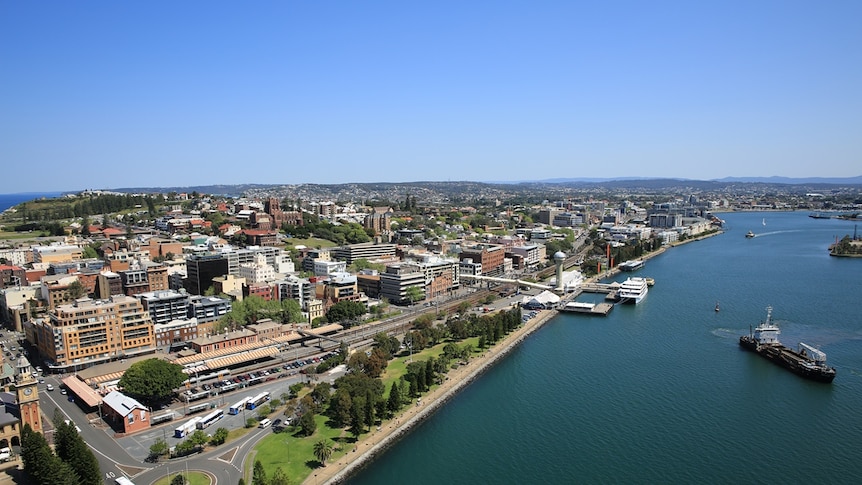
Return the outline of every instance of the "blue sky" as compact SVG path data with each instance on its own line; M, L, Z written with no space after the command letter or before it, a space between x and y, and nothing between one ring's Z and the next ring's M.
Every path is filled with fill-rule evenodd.
M0 193L133 187L250 183L325 183L439 180L532 180L556 177L663 177L709 179L731 176L862 176L862 1L545 1L325 2L287 1L0 2Z

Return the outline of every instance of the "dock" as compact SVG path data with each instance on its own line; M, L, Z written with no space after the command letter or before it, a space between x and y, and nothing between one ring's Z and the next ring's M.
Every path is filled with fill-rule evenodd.
M607 316L614 306L608 303L597 303L599 304L578 302L571 301L564 304L557 308L560 312L575 313L598 316Z

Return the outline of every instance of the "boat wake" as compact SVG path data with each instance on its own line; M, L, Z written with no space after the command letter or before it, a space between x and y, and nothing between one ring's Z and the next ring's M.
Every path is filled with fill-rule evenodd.
M719 338L732 340L736 341L739 337L740 329L718 328L711 330L711 334Z
M772 235L788 233L801 232L800 230L782 230L780 231L776 231L764 232L758 233L754 235L755 238L760 237Z

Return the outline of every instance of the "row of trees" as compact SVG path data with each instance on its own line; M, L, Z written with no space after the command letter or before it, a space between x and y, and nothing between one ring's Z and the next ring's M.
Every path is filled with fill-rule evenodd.
M42 485L101 485L103 481L97 460L71 422L67 423L59 411L53 416L55 453L51 448L42 434L34 431L28 424L24 425L21 434L22 459L25 471L33 484Z
M355 223L342 222L337 225L311 217L305 217L303 225L285 225L282 230L296 238L304 238L315 237L331 241L338 245L363 243L371 241L373 234L366 230L362 225Z
M156 214L156 204L164 203L164 198L160 195L155 197L131 195L103 194L102 195L82 196L71 198L63 198L39 200L32 201L22 204L18 211L24 221L53 221L80 218L100 214L115 213L133 209L146 207L147 212L152 216Z
M299 302L293 299L275 300L267 301L256 295L252 295L240 301L233 302L231 311L221 318L216 326L216 331L220 331L226 328L236 328L257 322L262 319L269 318L282 323L293 323L305 321Z

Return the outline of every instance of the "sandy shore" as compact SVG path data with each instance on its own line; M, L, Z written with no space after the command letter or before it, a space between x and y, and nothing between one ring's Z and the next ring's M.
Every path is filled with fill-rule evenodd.
M541 310L535 317L507 336L505 340L478 357L474 357L469 363L449 371L444 383L421 397L421 405L414 404L395 419L384 422L382 426L360 441L357 445L357 450L351 452L311 474L304 483L321 483L332 484L341 483L367 463L375 458L408 432L422 420L428 417L461 389L469 384L484 371L505 355L528 336L556 314L556 310Z

